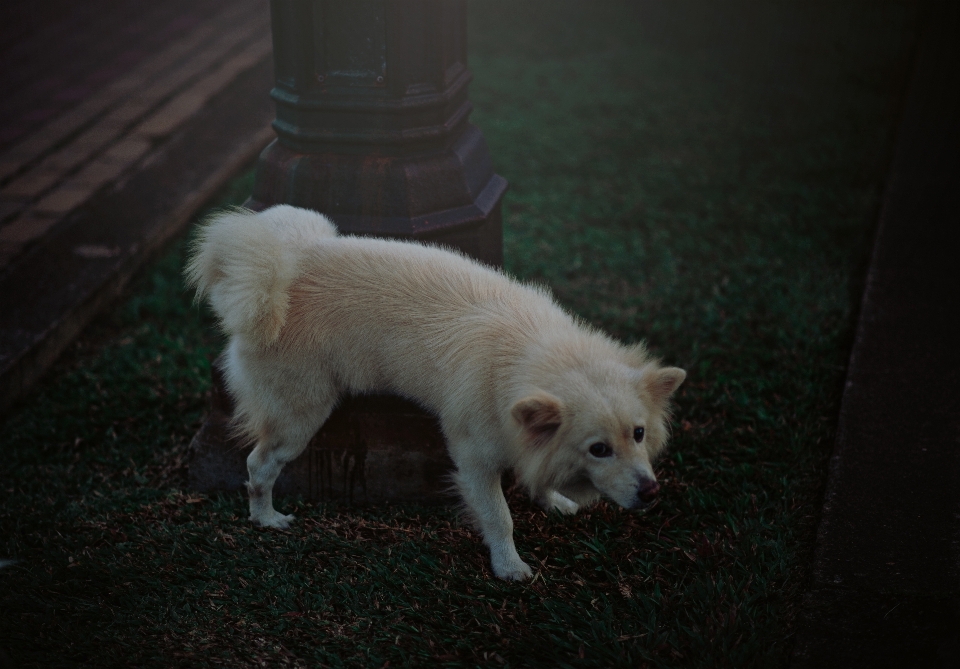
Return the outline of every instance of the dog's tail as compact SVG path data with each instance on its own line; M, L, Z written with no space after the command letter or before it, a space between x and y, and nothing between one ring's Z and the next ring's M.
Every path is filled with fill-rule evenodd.
M240 208L228 209L213 215L201 227L191 250L190 258L185 270L188 285L196 289L196 300L208 298L225 331L233 335L241 335L261 346L267 346L276 340L286 319L289 303L289 288L298 275L304 250L325 239L336 236L337 230L330 221L318 213L281 204L259 213Z

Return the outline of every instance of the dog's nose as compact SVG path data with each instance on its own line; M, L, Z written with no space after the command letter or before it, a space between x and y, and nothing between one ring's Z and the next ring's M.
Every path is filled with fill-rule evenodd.
M638 497L643 503L648 504L654 501L660 488L659 484L655 481L651 480L642 480L637 493Z

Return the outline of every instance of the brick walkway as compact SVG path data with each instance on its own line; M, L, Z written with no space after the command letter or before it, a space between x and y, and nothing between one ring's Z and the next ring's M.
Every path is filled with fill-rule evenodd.
M0 82L6 95L0 101L0 411L30 387L63 348L165 240L182 228L199 206L274 138L269 91L272 85L269 7L263 0L167 0L162 3L139 3L132 0L90 0L80 3L57 0L39 0L29 3L4 3L0 9Z
M237 76L270 56L269 14L260 0L169 2L158 5L102 0L63 7L51 1L35 15L9 21L4 28L18 34L3 36L3 60L8 64L1 79L4 91L13 91L0 106L0 268L10 263L16 256L99 190L125 176ZM3 11L27 12L19 7ZM41 25L31 26L27 18Z

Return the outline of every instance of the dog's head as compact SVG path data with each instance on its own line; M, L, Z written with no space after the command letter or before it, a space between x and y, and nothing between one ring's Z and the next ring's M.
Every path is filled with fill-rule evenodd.
M686 377L685 370L673 367L661 367L652 361L639 368L617 362L601 365L578 365L550 378L549 389L532 389L512 405L510 414L517 428L522 455L518 473L534 494L539 495L552 488L577 502L591 501L599 493L626 508L643 508L654 500L659 489L652 464L667 442L670 398Z

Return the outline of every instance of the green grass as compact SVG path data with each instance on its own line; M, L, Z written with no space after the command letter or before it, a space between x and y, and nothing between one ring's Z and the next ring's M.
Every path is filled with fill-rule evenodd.
M193 306L180 278L185 245L181 240L137 281L125 302L92 326L36 390L4 418L0 470L0 556L19 560L0 572L0 644L19 666L463 666L782 666L786 663L810 554L863 270L915 10L895 3L669 3L657 11L626 2L485 2L471 5L472 119L484 130L498 170L512 185L504 204L506 269L519 277L548 284L566 307L625 341L646 339L656 353L690 371L679 398L673 447L658 466L663 498L647 513L629 513L603 503L571 519L545 514L512 494L518 549L540 572L533 584L506 584L491 577L484 548L451 509L406 506L358 508L281 499L280 507L299 516L291 532L263 532L248 525L243 495L198 495L185 490L184 455L206 408L210 361L222 344L207 313ZM219 202L242 202L253 178L247 173Z

